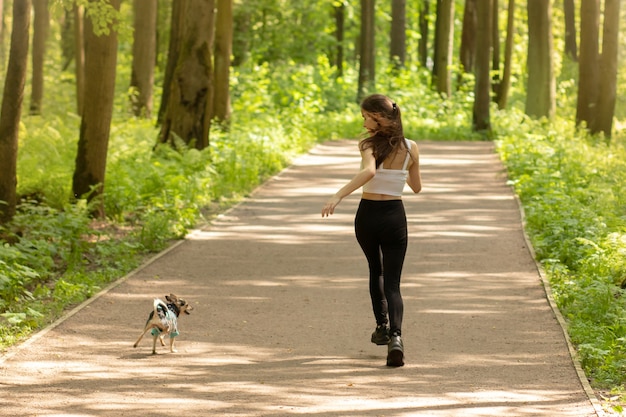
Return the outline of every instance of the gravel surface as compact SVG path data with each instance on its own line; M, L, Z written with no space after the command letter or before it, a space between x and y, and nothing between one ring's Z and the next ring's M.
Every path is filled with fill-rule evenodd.
M402 286L405 308L403 335L407 365L398 369L385 367L386 348L369 343L375 325L368 296L367 265L354 237L352 222L359 198L358 193L344 200L331 218L322 219L320 213L325 201L355 173L360 163L355 140L322 143L203 230L196 231L125 278L0 358L0 416L447 416L591 416L602 415L574 363L557 314L553 312L522 230L519 208L491 142L419 142L424 188L420 195L405 194L410 239ZM178 354L161 347L153 356L149 334L136 349L132 348L152 307L152 299L173 292L193 304L193 313L179 320Z

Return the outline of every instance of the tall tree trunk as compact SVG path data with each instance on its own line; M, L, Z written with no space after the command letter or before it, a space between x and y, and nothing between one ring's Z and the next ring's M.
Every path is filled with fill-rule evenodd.
M607 139L611 137L616 98L617 68L618 63L619 41L620 0L605 0L604 7L604 13L602 43L602 53L600 58L599 91L596 109L596 113L590 130L593 134L602 132Z
M598 100L599 53L600 0L586 0L581 3L580 51L579 60L579 75L576 120L577 127L584 122L587 128L593 125L594 109Z
M4 72L5 52L4 44L5 34L5 28L4 11L5 9L4 4L4 0L0 0L0 72Z
M492 10L493 0L481 0L477 2L477 35L476 39L479 46L477 49L475 71L475 97L473 109L473 120L472 122L473 130L482 132L490 130L490 113L489 109L491 100L490 96L491 88L490 65L491 52L492 32L491 28L492 22Z
M547 117L552 118L555 111L555 105L556 85L552 59L553 49L551 22L551 2L545 1L529 1L527 5L528 15L528 29L529 33L527 65L528 69L527 92L525 114L535 118Z
M74 26L74 41L75 67L76 89L76 94L77 114L82 116L85 91L85 42L84 19L84 6L75 5L73 6Z
M214 0L196 0L186 3L183 11L184 21L179 55L173 76L171 85L165 87L170 89L170 94L159 137L159 143L169 143L176 148L178 139L183 141L186 145L200 150L206 148L209 144L210 117L212 113L213 89L213 72L211 54L213 45L214 23Z
M500 87L500 39L499 16L499 0L492 0L492 24L491 26L492 34L492 91L494 92L493 99L495 101L496 94Z
M575 9L574 0L564 0L563 4L564 12L565 34L565 54L574 61L577 61L578 57L577 44L577 36L575 16Z
M434 67L433 68L433 83L438 93L447 97L451 96L451 70L454 34L454 10L455 2L452 0L437 0L437 14L435 40Z
M74 59L74 46L75 46L73 29L74 27L74 18L72 9L65 9L60 25L60 36L61 38L60 43L62 59L62 63L61 68L65 72Z
M430 0L422 0L420 7L419 15L419 19L420 37L418 47L419 62L423 67L427 67L428 63L428 49L429 27Z
M34 18L33 42L32 55L32 74L31 89L30 114L35 115L41 115L44 87L44 65L46 46L50 23L50 17L48 7L48 0L33 0Z
M460 63L463 71L467 73L473 72L476 53L477 42L476 38L477 26L477 15L476 4L477 0L465 0L465 4L462 29L460 51Z
M375 0L361 0L361 20L360 43L360 62L358 84L357 101L359 102L363 99L365 95L373 91L375 84Z
M161 101L158 116L158 124L162 125L168 105L174 72L178 60L185 15L183 11L185 10L187 0L173 0L170 27L170 35L167 62L164 77Z
M336 45L335 60L334 64L337 70L337 77L343 77L344 47L344 35L345 27L344 29L345 19L345 3L342 1L334 6L334 13L336 29L335 30L335 37Z
M392 17L390 39L390 58L395 68L399 68L404 66L406 58L406 0L392 0Z
M27 68L29 44L29 35L31 4L31 0L19 0L14 3L13 10L11 41L8 66L6 75L0 114L0 223L5 223L11 220L15 214L17 202L17 178L16 174L17 168L18 137Z
M509 0L508 2L506 40L505 47L502 79L496 94L496 101L499 109L505 109L507 104L510 85L513 44L514 31L515 27L515 0Z
M75 197L80 198L86 197L90 202L98 198L90 214L100 217L104 217L104 201L99 197L103 196L110 127L112 117L116 74L117 50L117 33L110 29L109 34L95 35L91 17L85 21L85 74L89 75L85 78L85 96L90 98L84 102L73 181L73 190ZM109 4L116 10L119 10L121 0L109 0Z
M233 34L233 0L218 0L215 36L214 68L215 74L213 112L214 118L221 122L228 120L231 112L230 93L230 85L229 81L231 61Z
M154 75L154 69L156 61L156 33L157 11L157 0L134 0L133 4L134 18L134 39L132 52L133 56L130 86L131 88L131 103L133 114L138 117L150 118L152 111Z

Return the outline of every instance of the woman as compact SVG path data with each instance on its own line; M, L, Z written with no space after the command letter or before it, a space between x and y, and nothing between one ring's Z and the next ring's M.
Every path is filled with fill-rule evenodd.
M341 200L363 186L362 197L355 218L356 237L366 257L369 267L369 284L373 310L377 326L370 340L377 345L388 345L387 366L404 366L404 350L401 334L403 314L403 302L400 290L400 279L407 246L407 223L401 196L406 182L415 194L421 192L421 177L419 163L419 152L415 142L404 138L399 106L385 95L375 94L365 98L361 104L361 111L368 136L358 144L362 159L360 171L326 203L322 210L322 218L331 215Z

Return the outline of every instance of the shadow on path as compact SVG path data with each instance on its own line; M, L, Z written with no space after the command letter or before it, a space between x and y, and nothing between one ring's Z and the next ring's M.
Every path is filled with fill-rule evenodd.
M367 287L367 267L353 234L352 222L359 195L347 198L329 220L320 218L322 203L355 173L359 164L356 141L323 143L204 230L197 231L68 318L13 353L0 364L0 416L291 416L592 416L596 414L579 381L562 332L550 308L535 265L524 240L518 208L491 143L420 143L424 190L420 195L405 195L410 241L403 280L406 367L394 369L385 367L386 348L368 342L374 326ZM151 298L173 292L190 300L196 310L180 320L179 353L150 355L150 341L146 339L137 349L131 348L151 307Z

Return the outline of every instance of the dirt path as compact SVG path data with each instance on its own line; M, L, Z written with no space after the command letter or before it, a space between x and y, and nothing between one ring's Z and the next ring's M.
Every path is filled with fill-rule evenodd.
M196 232L96 298L0 360L0 416L447 416L596 416L599 411L589 399L573 365L563 333L549 305L539 275L523 237L518 207L490 143L421 143L424 193L405 197L411 241L403 279L406 366L394 369L385 367L386 348L373 345L368 341L374 326L368 293L366 264L353 236L352 222L359 195L346 199L331 219L320 218L322 203L358 169L355 141L322 144L254 193L253 197L216 220L210 228ZM150 341L146 338L137 349L131 348L156 297L172 292L191 300L196 311L181 319L177 354L150 355Z

